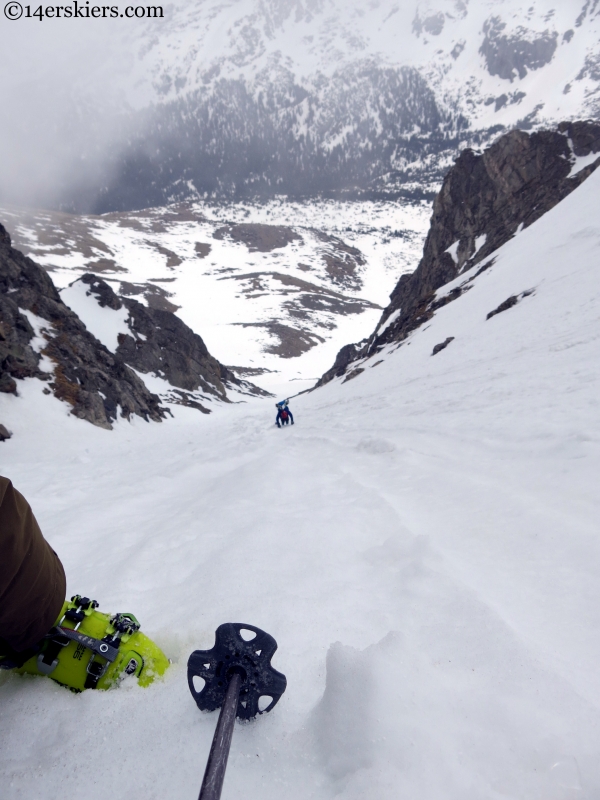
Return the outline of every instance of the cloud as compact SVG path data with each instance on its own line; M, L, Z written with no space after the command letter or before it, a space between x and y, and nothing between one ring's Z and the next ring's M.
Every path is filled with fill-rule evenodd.
M0 126L0 200L27 205L55 205L75 188L96 184L103 179L107 159L127 134L125 122L127 105L123 88L133 66L134 56L127 35L138 21L90 19L22 19L12 22L2 18L0 29L2 44L0 52L0 101L3 121Z

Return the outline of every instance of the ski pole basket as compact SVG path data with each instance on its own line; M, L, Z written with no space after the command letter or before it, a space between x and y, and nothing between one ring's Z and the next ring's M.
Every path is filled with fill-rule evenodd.
M197 706L204 711L212 711L221 708L198 800L219 800L222 788L236 716L247 720L272 710L285 690L287 683L285 676L272 667L270 661L277 648L277 644L274 638L255 626L238 623L227 623L218 627L215 634L215 645L211 650L195 651L190 655L188 662L188 684ZM241 631L256 634L251 638L242 637Z

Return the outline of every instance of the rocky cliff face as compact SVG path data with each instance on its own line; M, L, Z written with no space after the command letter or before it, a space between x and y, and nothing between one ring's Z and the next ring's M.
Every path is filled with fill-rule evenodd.
M115 311L123 310L121 326L112 349L104 340L103 333L115 324L113 320L100 321L100 331L89 325L103 341L86 328L87 318L71 309L58 292L47 272L12 246L8 232L0 225L0 392L18 394L18 381L34 376L48 383L45 391L72 405L71 413L96 425L110 429L119 415L126 418L136 414L147 420L161 421L167 413L158 395L151 393L137 373L150 373L163 379L168 390L163 398L166 402L193 407L205 413L210 411L198 400L206 397L228 402L227 388L246 394L269 394L251 384L238 378L209 353L202 339L170 311L157 307L147 307L132 298L119 298L109 285L93 274L86 274L76 282L93 306ZM98 324L98 312L92 314Z
M126 418L137 415L147 420L161 421L165 414L157 396L151 393L120 356L111 353L86 328L76 314L63 303L51 279L44 270L11 246L10 236L0 224L0 391L18 394L18 380L30 377L36 377L47 382L46 392L72 405L71 414L108 429L118 415Z
M202 395L228 402L227 389L236 389L242 393L268 396L267 392L246 381L240 380L226 367L210 354L201 337L197 334L172 312L144 305L132 298L118 296L106 281L93 274L89 273L82 276L74 285L81 283L86 287L86 292L100 307L115 310L128 309L126 329L118 334L115 355L140 373L150 373L165 379L174 389L169 395L170 402L194 407L204 412L209 413L192 393L198 392Z
M542 131L532 134L516 130L504 135L480 155L469 149L463 151L448 173L434 202L430 229L424 248L423 256L415 272L401 277L374 333L366 341L342 348L332 368L322 376L317 386L345 374L354 362L392 342L401 341L413 330L431 318L437 308L459 296L460 289L436 302L435 291L481 261L490 263L489 257L521 228L529 226L583 182L600 163L600 125L592 122L561 123L556 131Z

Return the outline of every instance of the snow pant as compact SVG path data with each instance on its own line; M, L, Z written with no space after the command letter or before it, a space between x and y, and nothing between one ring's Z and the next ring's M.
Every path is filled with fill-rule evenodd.
M7 478L0 477L0 645L21 652L32 646L44 636L56 622L65 599L66 587L65 573L58 557L44 538L28 503Z

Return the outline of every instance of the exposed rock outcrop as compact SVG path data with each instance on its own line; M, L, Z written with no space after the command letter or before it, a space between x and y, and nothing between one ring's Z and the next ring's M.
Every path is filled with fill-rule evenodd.
M482 269L490 265L489 256L521 229L529 226L581 184L600 165L600 124L591 122L562 123L556 131L543 131L531 134L515 130L503 136L479 156L469 149L463 151L446 176L441 189L434 202L430 230L425 243L423 256L415 272L401 277L374 333L363 343L345 346L339 353L332 368L322 376L317 386L343 375L352 363L394 341L401 341L413 330L431 318L436 309L460 296L460 289L436 301L435 291L483 260ZM577 158L598 153L598 158L580 169L574 168Z
M320 240L327 245L327 250L322 257L327 266L327 272L333 282L346 288L358 289L362 288L362 281L359 275L359 268L366 263L364 256L357 248L348 245L342 240L337 237L315 230L314 232Z
M479 51L485 59L487 68L490 75L497 75L501 78L512 81L517 77L523 79L529 71L539 69L551 61L557 48L558 33L554 32L535 33L520 27L511 35L505 34L506 24L497 16L493 16L487 20L483 27L485 37Z
M455 337L451 336L446 338L443 342L436 344L433 348L432 352L432 356L437 354L443 350L453 341Z
M284 248L290 243L301 239L298 233L289 227L254 223L243 223L222 226L215 230L213 237L219 240L229 238L233 241L245 244L250 252L270 252L275 249Z
M119 414L126 418L137 415L147 420L161 421L165 414L157 396L151 393L120 356L113 354L87 330L77 315L63 303L49 275L40 267L11 246L10 236L0 224L0 391L18 394L18 380L30 377L36 377L48 382L48 392L72 405L71 414L108 429Z
M267 392L246 381L240 380L226 367L210 354L203 340L177 316L169 311L147 306L130 297L119 297L106 281L89 272L76 281L85 285L100 307L119 310L125 307L129 313L127 321L128 333L119 333L116 355L127 364L142 373L151 373L163 378L172 386L183 391L170 398L170 402L194 406L194 401L184 393L198 391L228 403L227 388L236 388L243 393L268 396Z

